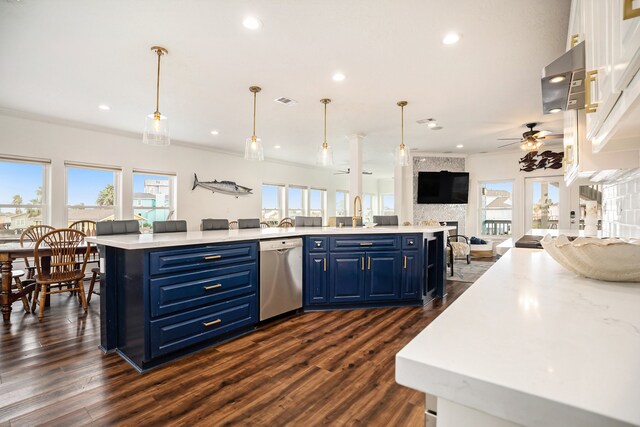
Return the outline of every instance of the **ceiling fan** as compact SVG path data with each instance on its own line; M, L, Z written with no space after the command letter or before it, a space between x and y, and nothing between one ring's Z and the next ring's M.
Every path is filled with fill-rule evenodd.
M564 134L553 134L549 131L545 130L541 131L534 129L539 123L532 122L524 124L529 130L524 132L521 138L498 138L498 140L503 140L505 141L512 140L516 141L497 147L501 148L520 143L523 150L531 151L540 149L544 144L544 140L564 138Z
M334 172L334 175L346 174L350 174L350 168L345 169L347 170L340 170L336 172ZM374 174L372 172L364 171L361 173L364 175L370 175Z

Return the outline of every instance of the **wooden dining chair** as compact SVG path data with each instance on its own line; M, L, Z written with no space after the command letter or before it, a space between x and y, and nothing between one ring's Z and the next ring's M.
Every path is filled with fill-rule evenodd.
M28 280L29 283L22 281L22 277L25 275L25 271L17 269L11 271L13 281L12 290L14 289L21 294L20 298L22 302L24 310L27 314L31 312L29 300L33 291L34 285L34 280Z
M270 225L266 222L262 221L264 222L260 222L260 227L263 228L270 228Z
M91 244L86 241L86 250L80 250L81 246L85 241L85 234L80 231L69 228L54 230L44 235L35 243L34 256L37 272L35 277L36 283L31 310L35 312L36 304L40 304L38 319L42 321L44 314L46 295L74 291L78 293L80 302L85 313L88 309L83 283L86 266L91 249ZM46 247L50 253L50 266L49 271L45 271L40 253L40 247ZM77 256L78 252L84 254L82 261L79 265Z
M279 228L283 228L294 227L294 224L292 219L290 218L283 218L278 225Z
M96 236L96 222L89 220L79 220L81 221L75 221L68 227L82 232L87 236Z
M47 225L35 225L29 227L23 231L20 237L20 243L21 247L25 247L25 243L33 242L37 242L42 236L51 231L55 230L55 228L51 226ZM29 258L31 257L24 257L25 267L27 270L27 274L26 279L29 280L34 278L36 269L35 265L31 265Z

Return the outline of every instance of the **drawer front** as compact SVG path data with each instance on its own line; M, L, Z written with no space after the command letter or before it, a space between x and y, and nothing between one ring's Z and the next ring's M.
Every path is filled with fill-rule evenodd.
M212 305L202 308L156 320L150 321L150 341L151 357L155 358L203 341L208 340L242 327L257 323L257 298L255 294Z
M308 237L307 242L308 252L326 252L327 248L327 243L328 237Z
M253 261L257 259L257 243L252 242L250 243L223 245L210 245L184 249L161 251L154 251L150 253L150 274L154 275L193 270L210 268L214 266Z
M418 249L420 246L420 240L418 240L422 237L419 235L402 235L402 249L407 250L414 249Z
M228 266L187 273L181 273L150 279L151 313L153 317L164 315L191 308L202 306L216 302L256 292L257 288L257 262L247 264Z
M339 251L343 250L347 251L362 250L387 250L400 249L400 241L399 236L393 235L388 235L384 236L357 236L335 237L330 237L330 251Z

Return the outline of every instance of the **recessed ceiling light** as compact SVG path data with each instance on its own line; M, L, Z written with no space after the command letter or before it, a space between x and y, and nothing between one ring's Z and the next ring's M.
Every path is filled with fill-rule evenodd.
M98 108L104 111L107 111L111 109L111 107L107 105L103 104L102 104L98 106Z
M275 149L279 149L282 147L279 145L275 145L274 147Z
M430 128L434 128L438 126L436 122L432 120L426 124Z
M462 148L465 146L463 144L460 144L456 145L456 148Z
M553 77L549 81L552 83L558 83L564 81L566 79L565 76L561 75Z
M220 132L216 130L212 130L210 133L213 135L218 135L219 133Z
M461 38L460 34L454 32L450 32L443 37L442 42L443 44L448 45L454 44L458 42Z
M332 77L333 80L336 81L344 81L346 78L345 74L344 74L340 72L336 72Z
M243 26L248 29L254 30L259 29L262 25L261 21L259 19L249 16L251 17L246 17L243 21Z
M549 113L554 114L561 112L563 110L560 108L554 108L549 110Z

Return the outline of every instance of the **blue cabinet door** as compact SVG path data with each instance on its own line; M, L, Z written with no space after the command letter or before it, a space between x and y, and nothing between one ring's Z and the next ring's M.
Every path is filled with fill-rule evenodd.
M420 257L419 251L404 251L402 260L403 266L402 274L401 297L404 299L414 299L419 298L422 290L422 280Z
M353 302L364 301L365 265L365 252L351 252L349 253L332 253L329 255L330 293L329 301L337 303L342 302Z
M328 262L326 254L309 254L307 257L307 280L306 284L307 294L307 304L322 304L327 302L328 280Z
M365 295L366 301L385 300L394 300L399 298L402 272L401 271L401 255L399 251L391 251L387 252L366 252L367 261Z

